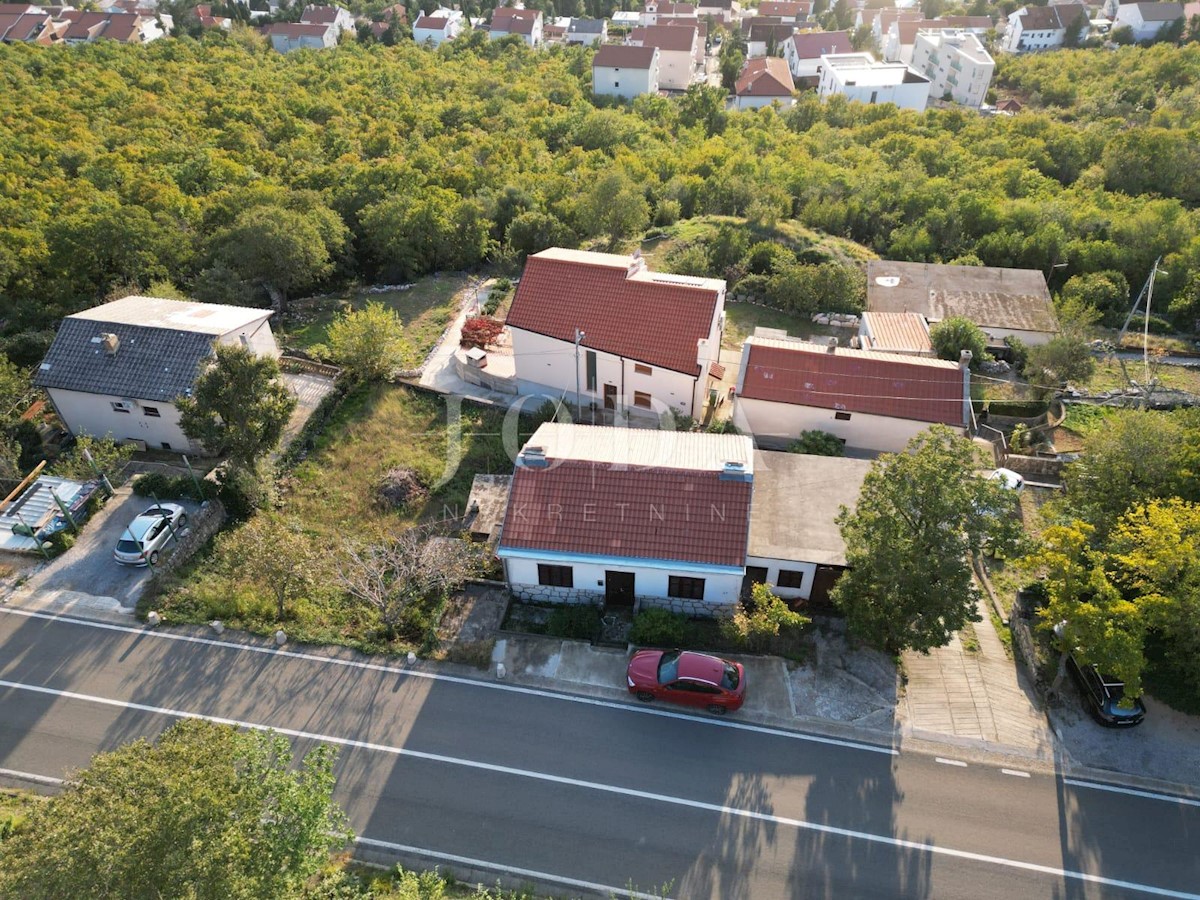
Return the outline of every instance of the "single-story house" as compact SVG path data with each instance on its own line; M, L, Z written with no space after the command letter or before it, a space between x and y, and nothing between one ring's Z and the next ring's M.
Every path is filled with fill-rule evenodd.
M778 103L784 106L792 106L795 101L793 96L795 88L791 73L786 62L780 57L758 57L748 59L735 86L736 108L741 109L758 108Z
M986 332L992 344L998 346L1010 334L1029 345L1045 344L1060 331L1044 274L1037 270L873 260L867 266L867 310L873 312L913 312L924 316L931 327L945 318L960 316L969 319Z
M659 50L654 47L638 47L602 44L593 59L593 93L597 96L614 96L630 99L641 94L655 94L659 88Z
M732 421L743 431L754 435L759 446L784 449L807 429L830 432L850 448L879 452L901 452L912 438L939 422L965 435L971 421L969 351L958 364L949 361L848 348L789 339L750 337L744 343Z
M246 346L258 355L280 356L268 322L270 310L136 296L131 296L68 316L62 322L48 353L34 375L34 384L46 391L58 414L72 435L89 434L182 453L203 451L180 430L176 398L189 394L202 368L218 344Z
M641 257L552 248L529 256L507 317L519 393L575 398L599 420L631 415L656 418L667 411L700 419L712 383L725 323L726 281L650 272Z

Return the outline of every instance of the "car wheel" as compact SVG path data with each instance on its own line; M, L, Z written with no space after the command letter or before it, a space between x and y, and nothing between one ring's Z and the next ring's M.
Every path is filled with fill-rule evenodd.
M725 707L713 704L707 708L710 713L721 716L726 714L727 710Z
M150 565L153 566L158 564L160 553L156 550L150 553L148 559Z
M185 513L181 513L174 527L181 529L185 527L187 523L187 516Z
M638 700L648 703L654 700L654 696L651 692L645 691L639 691L636 695Z

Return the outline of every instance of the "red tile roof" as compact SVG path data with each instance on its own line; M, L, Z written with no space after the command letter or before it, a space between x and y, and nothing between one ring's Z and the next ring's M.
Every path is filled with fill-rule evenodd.
M764 0L758 6L758 16L778 16L788 18L793 18L801 16L807 16L811 11L812 5L811 0Z
M303 11L300 21L305 24L333 24L337 19L338 14L341 10L337 7L327 6L308 5Z
M854 52L847 31L836 31L834 32L815 32L796 35L791 39L798 59L819 59L822 55Z
M748 60L735 87L735 94L740 97L789 97L795 89L791 73L786 62L779 57L761 57Z
M837 348L832 354L826 347L800 342L751 338L744 349L743 374L740 397L959 426L964 425L963 373L957 364L941 360L907 357L893 354Z
M331 26L327 24L303 23L274 23L263 27L263 33L267 35L277 34L286 36L290 38L311 37L324 38L328 33Z
M631 275L630 268L642 261L627 257L553 248L529 257L507 318L507 325L573 343L576 327L586 332L583 346L695 376L700 375L697 341L710 337L719 297L723 295L724 282L650 273L643 266Z
M533 33L534 27L541 15L539 11L526 9L504 8L495 8L493 12L490 27L491 31L528 35Z
M629 38L632 43L656 47L661 51L685 51L690 52L694 49L697 33L694 29L678 26L669 26L665 24L632 29Z
M656 47L640 47L606 44L601 46L593 59L593 67L611 68L650 69L657 51Z
M719 472L656 468L641 468L578 460L552 461L547 468L517 467L502 532L501 547L645 559L661 559L735 566L745 565L752 482L722 479Z

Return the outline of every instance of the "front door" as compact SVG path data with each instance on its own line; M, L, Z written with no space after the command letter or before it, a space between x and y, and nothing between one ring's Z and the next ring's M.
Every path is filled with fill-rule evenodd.
M818 566L814 576L814 580L809 599L809 605L830 607L828 592L842 575L844 571L842 567L826 566Z
M768 571L767 567L751 566L747 565L742 585L742 594L744 598L751 596L754 585L765 583L767 579Z
M617 386L615 385L606 383L604 386L604 408L607 410L616 410Z
M635 600L635 576L633 572L605 571L605 598L606 606L619 607L632 607Z

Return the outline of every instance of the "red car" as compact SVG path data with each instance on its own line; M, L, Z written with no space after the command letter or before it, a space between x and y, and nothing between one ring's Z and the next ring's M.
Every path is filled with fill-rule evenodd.
M659 699L702 708L719 715L739 709L744 702L746 685L744 668L741 664L705 654L676 650L642 650L634 654L627 667L628 690L644 703Z

